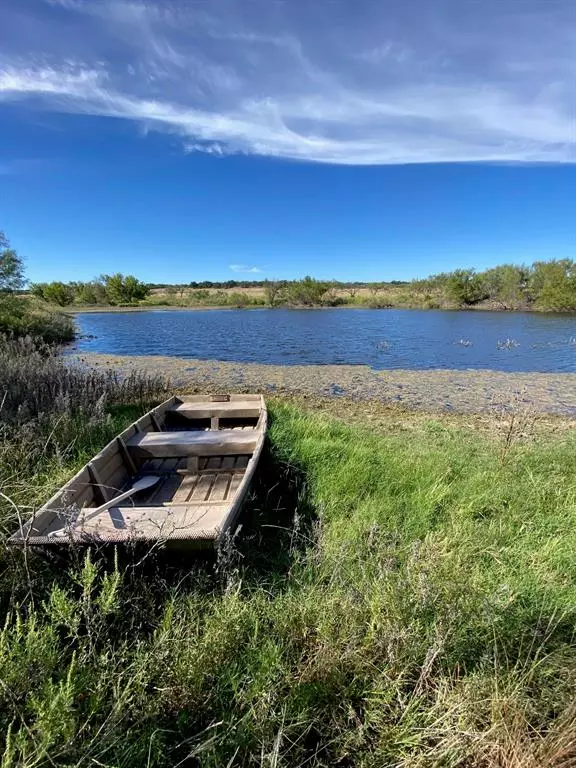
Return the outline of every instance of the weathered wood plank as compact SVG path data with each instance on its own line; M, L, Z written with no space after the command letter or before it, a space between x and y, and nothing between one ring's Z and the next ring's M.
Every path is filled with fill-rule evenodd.
M181 482L180 476L173 474L171 475L166 475L154 491L150 494L146 500L146 503L152 505L161 505L166 501L170 501L179 487Z
M150 419L153 429L158 432L162 431L162 428L157 418L154 414L150 414Z
M228 474L218 474L215 479L209 498L210 501L225 501L232 476L229 472Z
M100 515L84 522L81 514L72 533L105 538L114 537L162 539L172 537L190 537L203 534L209 538L215 536L228 511L228 505L224 503L219 505L203 505L191 504L175 506L113 507Z
M128 441L127 446L133 456L144 457L165 458L197 455L202 456L218 456L236 454L248 454L255 450L260 434L254 430L243 432L237 432L230 430L221 430L217 432L180 432L182 431L137 434Z
M230 500L235 495L243 479L244 475L242 474L234 474L231 479L228 493Z
M190 496L190 500L197 501L206 501L209 497L210 492L215 479L215 474L205 474L201 476L197 485Z
M176 405L169 409L172 412L178 413L189 418L199 419L206 418L258 418L260 411L260 404L257 402L243 401L212 403L192 403L184 402Z
M180 485L176 491L171 501L172 504L181 504L187 502L191 495L199 479L198 474L190 474L185 476L184 476Z
M116 440L120 453L128 469L132 474L136 474L137 469L135 464L128 450L122 437L118 436Z
M103 503L110 500L112 496L108 488L104 483L103 480L93 462L89 462L87 466L88 472L95 487L96 492L102 497Z

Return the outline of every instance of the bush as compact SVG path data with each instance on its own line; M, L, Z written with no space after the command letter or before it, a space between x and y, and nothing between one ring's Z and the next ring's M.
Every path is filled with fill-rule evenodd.
M31 293L49 303L56 304L62 307L72 304L75 297L75 293L71 285L62 283L58 282L31 284L30 289Z
M562 311L576 311L576 262L567 259L545 262L536 262L533 266L530 283L537 305L542 309Z
M148 296L150 292L150 288L132 275L125 276L119 273L112 275L103 275L102 277L108 302L113 305L128 305L136 303Z
M62 313L51 311L37 304L31 299L5 294L0 296L0 333L8 334L16 337L29 335L39 338L48 343L60 343L70 341L75 337L75 326L71 317Z

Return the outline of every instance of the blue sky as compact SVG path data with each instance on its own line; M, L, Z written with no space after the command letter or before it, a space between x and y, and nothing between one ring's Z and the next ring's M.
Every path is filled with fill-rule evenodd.
M122 271L152 281L313 276L364 280L403 279L462 266L482 268L497 263L576 255L576 44L573 0L415 1L341 0L331 1L219 0L183 2L124 0L0 0L0 224L25 259L29 279L88 279L103 272Z

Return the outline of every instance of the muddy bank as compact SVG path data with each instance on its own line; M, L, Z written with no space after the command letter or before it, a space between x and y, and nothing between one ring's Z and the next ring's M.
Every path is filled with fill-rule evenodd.
M100 354L74 355L68 357L69 361L97 367L112 367L125 371L141 369L171 377L174 387L184 390L256 391L266 394L284 394L339 399L343 401L371 401L406 409L450 413L480 413L490 411L500 404L513 403L531 408L536 412L576 417L576 374L510 373L485 370L477 371L442 370L421 371L407 370L391 370L377 371L365 366L334 365L282 366L194 360L157 356L116 356Z

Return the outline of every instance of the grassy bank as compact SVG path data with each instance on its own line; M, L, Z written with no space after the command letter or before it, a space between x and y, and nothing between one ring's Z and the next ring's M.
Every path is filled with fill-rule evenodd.
M576 757L575 563L576 441L570 429L550 436L517 413L484 420L482 430L465 420L392 415L373 429L306 411L300 403L272 402L268 450L238 536L214 563L176 562L153 552L135 562L77 558L56 567L31 555L3 551L0 578L0 717L2 766L425 766L569 766ZM0 468L2 530L6 533L17 523L16 506L25 513L162 390L162 381L94 381L99 374L68 371L48 355L25 367L32 350L4 352L12 371L0 387L11 392L1 413ZM53 396L43 396L33 371L42 368L60 383Z

